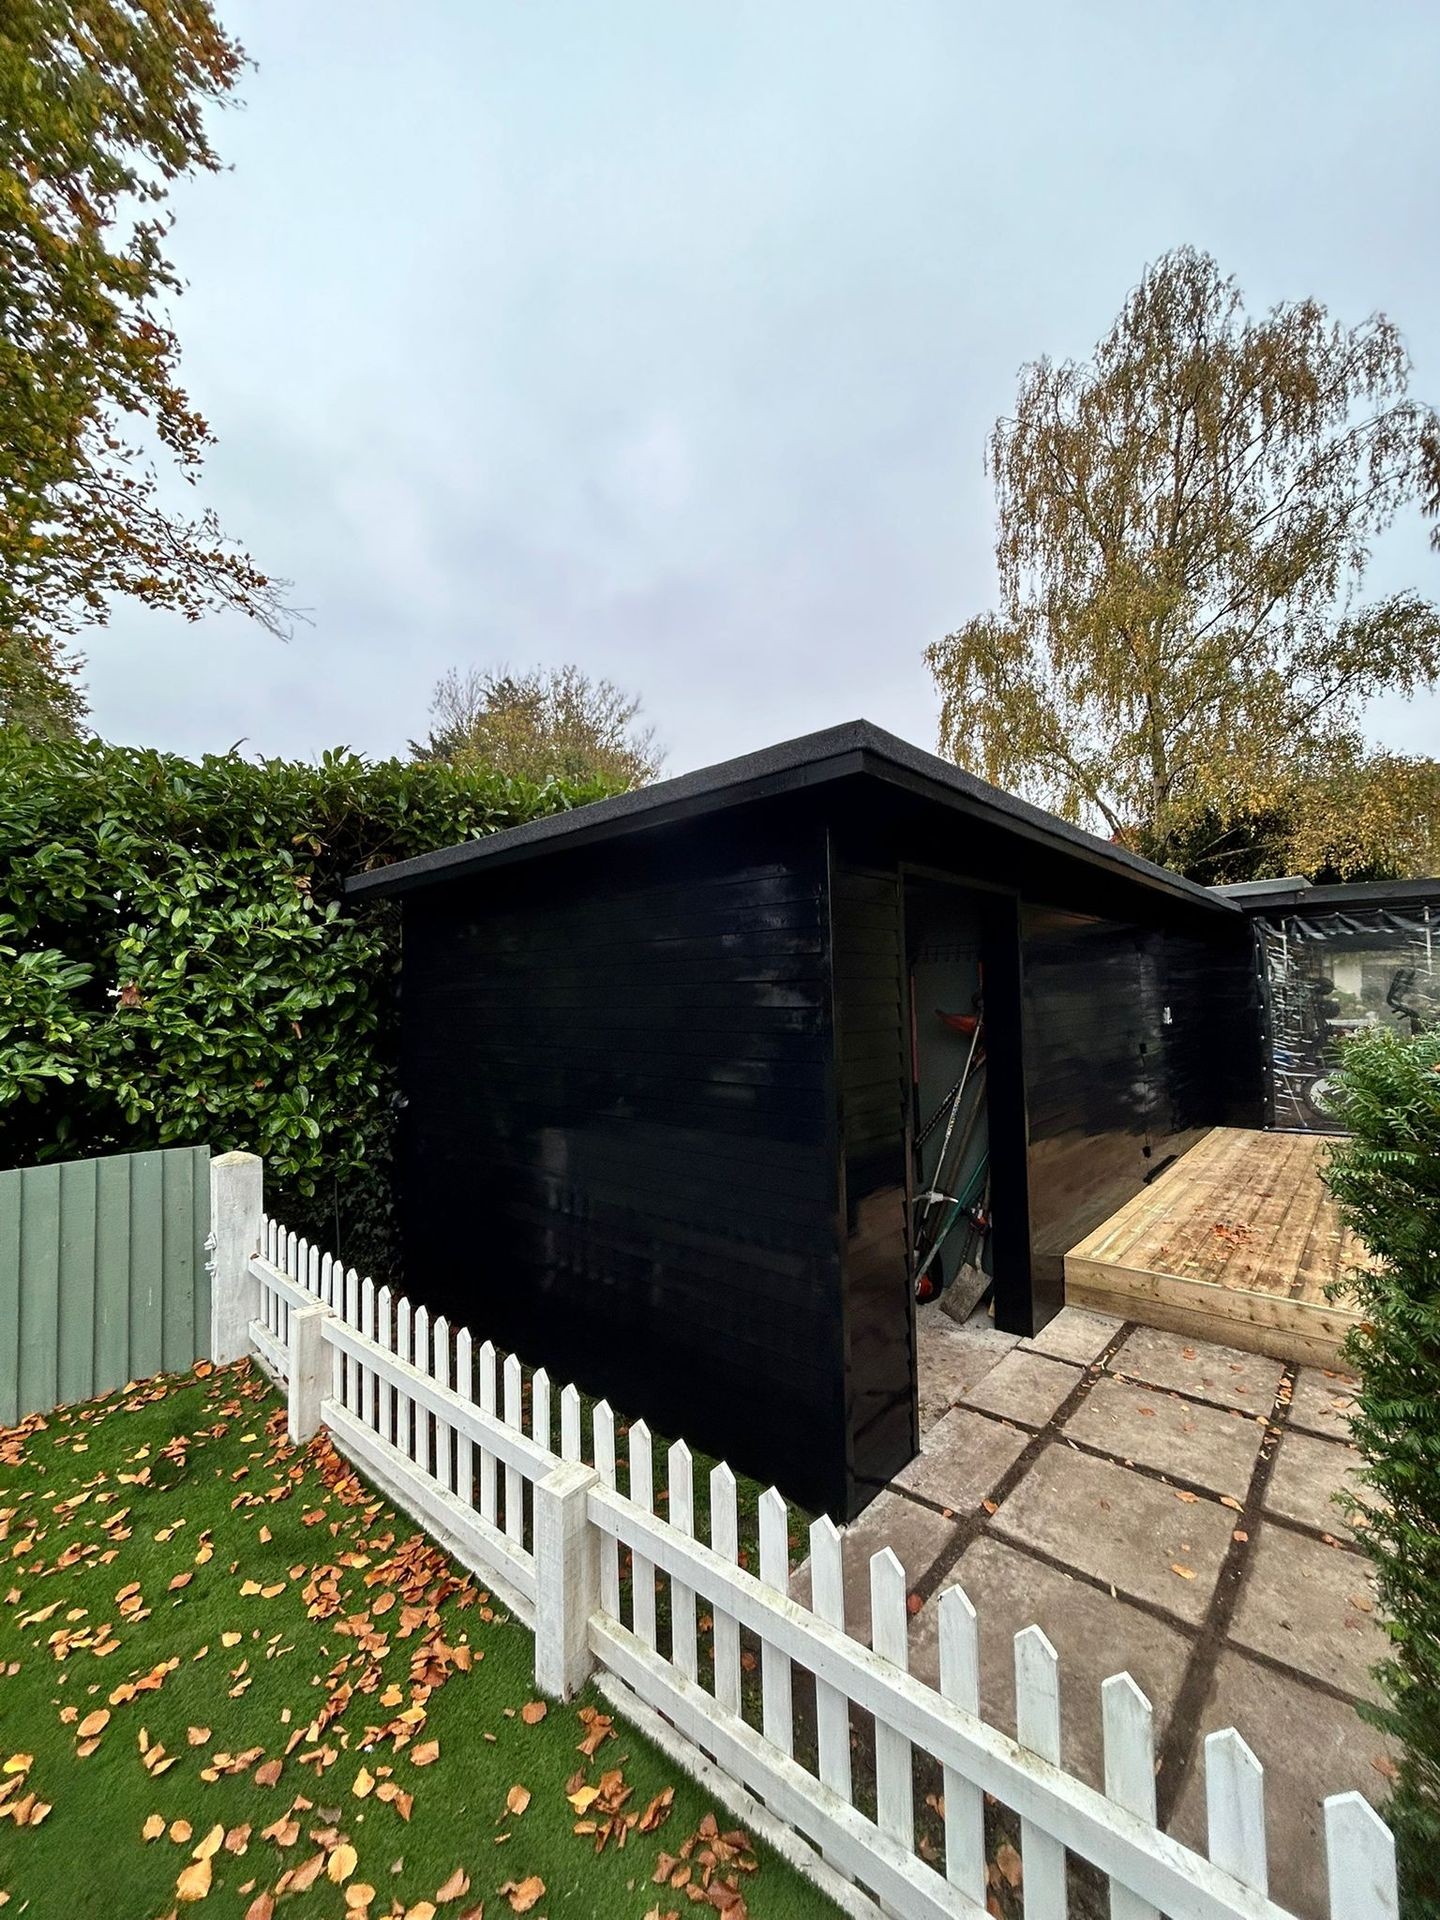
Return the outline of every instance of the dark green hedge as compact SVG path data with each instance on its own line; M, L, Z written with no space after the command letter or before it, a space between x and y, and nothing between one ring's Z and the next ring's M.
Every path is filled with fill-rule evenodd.
M1402 1911L1408 1920L1440 1920L1440 1033L1408 1040L1384 1031L1348 1043L1339 1076L1343 1115L1353 1137L1333 1153L1326 1177L1345 1218L1383 1262L1378 1272L1357 1274L1354 1284L1363 1321L1347 1342L1346 1357L1359 1375L1353 1435L1366 1456L1368 1478L1384 1500L1358 1530L1374 1565L1391 1644L1389 1656L1378 1670L1387 1703L1372 1716L1404 1745L1387 1815L1395 1831L1401 1868Z
M0 1166L184 1142L262 1152L275 1212L369 1270L394 1270L389 1224L398 915L389 904L345 904L339 888L346 873L482 834L598 797L598 792L331 753L318 765L211 756L197 763L157 752L78 742L48 743L0 730Z

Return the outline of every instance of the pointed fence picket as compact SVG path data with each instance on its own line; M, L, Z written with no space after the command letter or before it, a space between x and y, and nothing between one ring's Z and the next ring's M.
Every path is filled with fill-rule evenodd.
M716 1700L723 1710L738 1716L742 1706L739 1622L719 1601L712 1608L715 1691ZM719 1463L710 1475L711 1549L725 1566L734 1566L739 1559L738 1497L735 1477L727 1463Z
M655 1570L650 1560L632 1547L631 1601L635 1635L652 1652L657 1646L657 1624ZM650 1430L644 1421L636 1421L630 1428L628 1438L629 1468L629 1500L638 1510L648 1515L654 1512L654 1487L653 1454Z
M666 1452L666 1513L657 1513L652 1435L643 1420L629 1426L627 1493L618 1490L615 1416L603 1400L592 1409L589 1486L573 1477L585 1461L582 1397L572 1383L559 1387L559 1454L553 1453L552 1380L445 1322L264 1219L248 1272L260 1289L251 1342L264 1365L286 1382L295 1314L320 1306L331 1362L320 1414L338 1446L543 1637L574 1603L571 1570L532 1537L530 1488L559 1474L547 1501L581 1499L593 1543L587 1638L602 1690L817 1880L848 1914L976 1920L987 1902L986 1795L1019 1818L1024 1920L1066 1920L1068 1859L1087 1861L1109 1880L1111 1920L1291 1920L1269 1897L1263 1770L1234 1730L1210 1734L1203 1751L1208 1858L1157 1830L1153 1709L1129 1674L1102 1686L1103 1789L1065 1772L1056 1650L1037 1626L1014 1637L1016 1737L982 1719L976 1610L958 1585L938 1595L939 1689L909 1673L909 1597L902 1563L886 1548L869 1561L871 1645L846 1632L843 1533L824 1517L810 1527L810 1607L791 1598L789 1509L773 1488L759 1498L757 1571L742 1555L736 1477L723 1462L709 1472L709 1543L697 1538L693 1455L682 1440ZM1332 1920L1398 1920L1393 1836L1359 1793L1332 1795L1322 1812ZM917 1843L916 1768L937 1767L943 1786L943 1850ZM857 1806L856 1738L870 1726L873 1802ZM797 1743L795 1669L813 1684L813 1733ZM759 1689L745 1688L742 1636L759 1647ZM669 1637L660 1632L657 1587L668 1602ZM623 1618L625 1562L629 1561L629 1625ZM576 1537L552 1526L546 1539Z

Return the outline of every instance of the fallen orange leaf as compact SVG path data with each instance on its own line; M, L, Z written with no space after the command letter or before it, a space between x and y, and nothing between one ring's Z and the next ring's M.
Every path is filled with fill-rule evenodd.
M212 1879L211 1860L207 1857L191 1863L184 1868L176 1882L176 1895L179 1900L187 1902L197 1901L206 1897L211 1889Z

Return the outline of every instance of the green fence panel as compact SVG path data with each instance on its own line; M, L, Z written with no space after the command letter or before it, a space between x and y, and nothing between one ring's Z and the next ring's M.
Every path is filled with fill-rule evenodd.
M209 1280L205 1242L209 1229L209 1148L188 1146L0 1172L0 1425L110 1391L135 1378L187 1366L207 1351L209 1335Z

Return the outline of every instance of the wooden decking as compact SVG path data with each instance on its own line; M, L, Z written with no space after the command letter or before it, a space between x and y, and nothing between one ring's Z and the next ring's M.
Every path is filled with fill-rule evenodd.
M1326 1287L1366 1259L1364 1245L1344 1228L1319 1175L1328 1140L1322 1136L1216 1128L1065 1257L1066 1301L1121 1315L1149 1325L1298 1362L1332 1365L1355 1314L1326 1296Z

